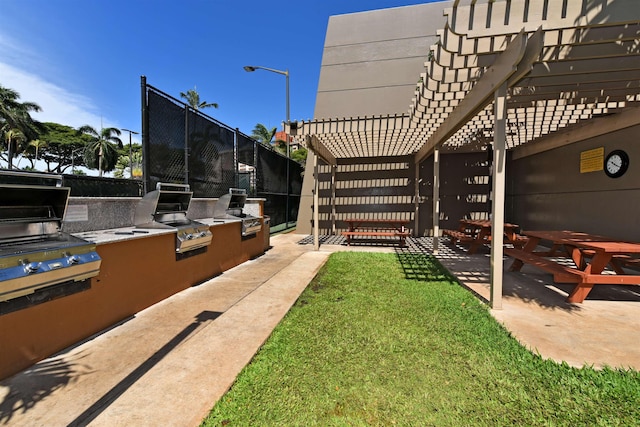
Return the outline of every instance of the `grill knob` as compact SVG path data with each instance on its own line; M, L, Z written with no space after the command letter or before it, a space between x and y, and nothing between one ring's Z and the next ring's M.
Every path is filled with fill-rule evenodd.
M75 255L72 255L68 257L68 261L69 265L79 264L80 260L79 256Z
M192 240L194 236L192 235L194 234L189 234L191 233L185 235L186 240Z
M25 272L28 274L36 273L39 269L40 265L40 263L33 262L26 264L24 267Z

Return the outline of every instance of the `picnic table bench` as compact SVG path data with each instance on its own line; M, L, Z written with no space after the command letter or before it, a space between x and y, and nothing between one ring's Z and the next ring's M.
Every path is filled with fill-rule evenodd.
M410 220L396 219L371 219L349 218L344 220L348 225L348 231L343 231L342 235L346 237L347 245L351 246L351 238L355 236L372 237L398 237L400 246L405 246L405 241L411 234L407 227Z
M582 303L595 284L605 284L636 285L640 284L640 275L627 274L622 265L627 259L635 260L634 256L640 253L640 243L619 241L603 236L571 231L527 231L522 233L530 239L522 248L505 249L504 253L514 259L510 271L519 271L525 263L553 274L554 281L558 283L575 283L575 286L568 296L567 301L573 303ZM552 243L551 249L544 251L536 251L542 240ZM574 265L569 265L553 260L559 256L572 259ZM611 265L612 270L606 271L607 265ZM558 250L564 247L564 255Z
M442 231L443 235L448 236L451 244L455 245L459 243L469 245L467 253L472 254L476 253L477 249L486 244L490 243L492 238L491 229L491 221L487 220L481 220L461 219L458 230L444 229ZM518 225L509 223L504 223L504 231L505 243L511 244L515 247L523 247L528 238L520 235L516 232Z

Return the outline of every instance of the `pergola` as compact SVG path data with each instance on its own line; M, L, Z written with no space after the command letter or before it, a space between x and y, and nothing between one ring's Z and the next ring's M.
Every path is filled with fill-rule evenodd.
M306 137L309 149L315 154L314 243L319 248L317 158L336 168L339 160L359 157L412 156L416 166L432 155L434 163L433 227L434 251L438 248L439 224L439 153L472 146L479 141L492 141L493 154L491 219L493 230L502 230L504 221L505 169L506 150L513 150L513 159L640 124L640 4L634 0L455 0L452 7L444 11L448 22L438 33L439 42L432 46L425 63L425 72L421 74L408 113L395 115L311 120L297 123L297 129L286 130ZM494 232L491 248L491 306L501 308L502 282L503 235Z

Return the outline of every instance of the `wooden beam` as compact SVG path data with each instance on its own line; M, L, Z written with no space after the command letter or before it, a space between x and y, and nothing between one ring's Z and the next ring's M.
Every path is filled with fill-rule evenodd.
M310 149L319 157L324 161L332 166L337 166L337 161L335 157L325 145L319 140L317 136L313 135L307 137L307 144Z
M574 143L629 127L633 126L640 125L640 107L634 107L625 110L619 113L604 117L593 118L581 124L551 134L517 147L512 150L512 159L515 160Z
M480 79L453 111L444 121L415 155L415 163L418 164L428 157L435 147L442 144L470 120L475 115L493 101L493 94L498 87L509 80L512 75L516 77L509 82L514 84L530 71L530 68L541 52L542 29L538 29L536 38L532 38L533 42L528 50L526 34L521 31L509 44L505 50L497 58L493 65L486 70ZM524 58L526 62L521 62Z

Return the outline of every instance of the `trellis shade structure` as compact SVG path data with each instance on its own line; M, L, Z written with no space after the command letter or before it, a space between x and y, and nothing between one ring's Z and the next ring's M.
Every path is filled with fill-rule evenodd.
M456 0L451 9L446 9L447 23L438 33L439 39L425 59L425 72L419 75L414 98L407 114L347 118L319 119L298 123L297 134L315 136L315 146L330 153L335 159L361 157L416 155L416 162L422 161L437 147L447 150L466 149L492 140L494 119L491 94L498 87L489 75L493 72L506 72L510 65L498 63L504 53L518 41L518 35L522 34L528 48L526 60L518 61L507 86L506 144L509 149L534 143L553 133L596 117L620 113L638 106L640 99L640 4L635 0L484 0ZM477 97L486 96L484 102L475 102L478 111L460 109L473 91Z
M434 161L433 171L437 174L439 153L492 150L492 220L494 229L502 229L504 217L505 150L513 150L513 158L555 148L640 124L640 3L636 0L454 0L445 6L446 24L437 32L438 40L425 55L424 72L416 76L416 87L406 113L360 117L322 118L297 123L296 134L305 136L310 149L331 166L345 165L359 158L412 157L414 166L415 201L414 230L418 230L420 164L431 155ZM501 288L493 288L501 280L502 262L502 246L498 235L492 243L492 304L498 308ZM437 249L439 178L433 176L433 233ZM317 182L318 171L316 166L316 189L314 195L314 215L318 215ZM318 233L318 218L314 217L314 233Z

